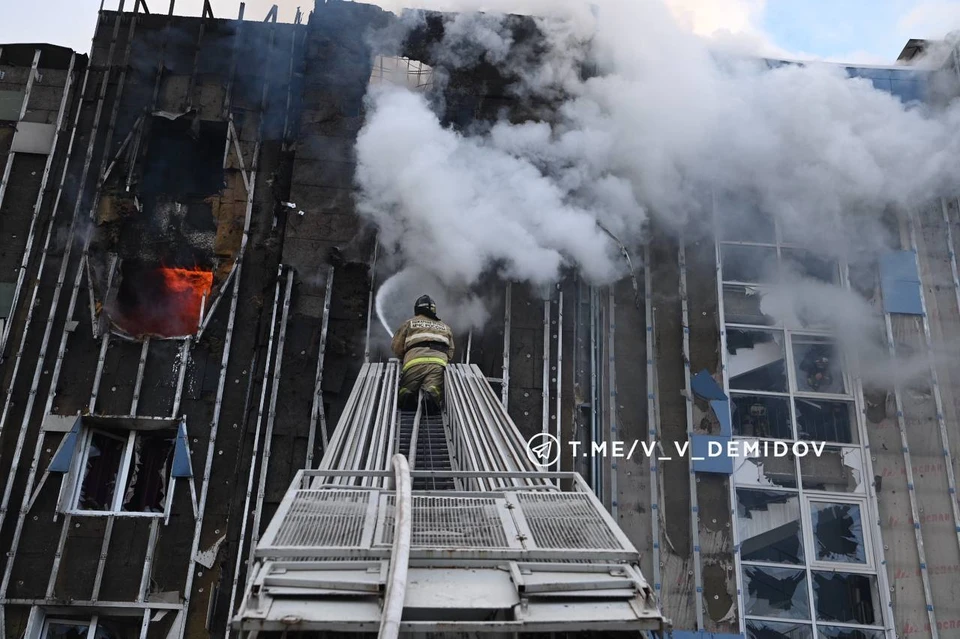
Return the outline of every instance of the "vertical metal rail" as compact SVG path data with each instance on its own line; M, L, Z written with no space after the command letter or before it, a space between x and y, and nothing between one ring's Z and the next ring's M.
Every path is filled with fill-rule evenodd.
M130 411L130 416L136 416L139 402L149 349L150 343L150 338L148 335L143 341L141 349L141 353L138 365L138 369Z
M599 324L598 293L595 287L590 286L590 307L591 327L590 331L591 375L591 444L602 441L600 430L601 426L597 411L600 410L598 370L599 366L598 339ZM590 455L592 484L595 494L603 501L603 476L600 457L596 455Z
M897 413L897 420L901 441L905 469L908 485L908 492L914 529L919 562L921 567L921 578L930 626L931 636L935 639L939 636L933 604L932 591L928 572L926 569L927 563L922 534L918 503L914 487L913 470L906 430L906 424L904 416L900 380L895 380L894 391ZM896 349L891 317L890 313L884 312L887 343L891 361L896 361Z
M15 318L32 251L38 223L48 181L56 153L64 118L66 114L75 66L76 54L72 52L69 64L57 117L52 144L45 165L38 194L35 202L24 253L22 257L12 302L8 314L8 320L5 325L0 343L0 358L5 351L12 323ZM27 89L28 96L39 61L40 52L38 48ZM7 178L5 177L0 188L0 207L2 205ZM24 118L27 105L26 96L21 109L20 120ZM8 165L12 165L13 152L8 155Z
M250 507L257 459L259 451L264 412L269 379L272 362L272 354L278 307L280 302L282 265L278 267L267 352L265 360L258 411L250 465L248 473L247 485L242 513L240 536L237 547L238 551L236 555L234 574L232 582L229 608L232 612L238 587L241 564L244 556L243 549L248 522L251 516Z
M507 282L505 294L504 329L504 339L503 354L502 375L501 398L504 411L508 410L509 377L510 367L510 347L511 325L511 309L512 283Z
M693 412L693 394L691 380L690 345L689 310L685 245L684 235L680 234L678 256L680 274L679 285L682 319L682 339L684 374L684 389L686 416L686 428L689 446L692 446L694 417ZM691 528L693 547L694 579L695 583L694 600L696 615L697 631L704 630L703 603L702 593L703 589L699 528L699 513L697 493L697 477L690 457L688 457L690 483L689 488L691 504Z
M607 354L608 366L608 381L609 391L606 395L609 403L609 437L611 446L620 439L617 417L617 392L615 362L615 311L616 303L614 290L612 286L608 288ZM610 511L615 521L618 519L619 510L618 499L618 484L617 480L618 464L616 457L611 455L610 490Z
M657 408L656 387L655 346L652 303L652 276L649 244L644 244L644 278L647 384L647 399L648 445L651 451L657 440L659 429L659 416ZM648 460L650 476L649 482L650 486L654 591L659 605L662 587L660 567L659 482L658 469L656 457L651 455Z
M40 379L44 366L46 351L53 328L60 296L65 279L86 183L95 148L96 139L105 99L122 11L122 3L114 23L114 28L89 140L66 247L61 258L61 265L55 290L52 298L29 397L25 408L9 477L15 478L18 468ZM38 442L34 461L23 495L24 502L19 515L0 588L0 600L6 598L15 558L26 515L25 507L31 491L36 469L36 461L42 448L43 437L38 432ZM7 482L0 508L0 530L5 520L11 492L16 479ZM79 267L67 318L71 317L82 270ZM8 403L12 395L13 386L15 379L11 379L8 395ZM66 342L67 324L65 320L62 344ZM0 424L0 431L7 414L8 405L4 407L4 415ZM50 389L55 392L56 380L52 378ZM82 94L77 117L82 109ZM24 330L24 343L27 335L27 326ZM49 226L52 234L53 217ZM55 561L55 567L59 561L59 554ZM63 358L58 357L58 367ZM0 630L4 620L0 618ZM67 169L65 164L64 175Z
M38 66L41 53L41 49L37 48L35 52L25 89L25 93L18 116L18 122L23 120L27 110L30 96L35 79L38 74ZM12 168L16 153L11 150L8 154L2 178L0 181L0 207L2 205Z
M370 341L371 327L373 315L373 304L377 262L379 243L379 232L375 235L369 287L368 302L365 335L365 341L364 362L370 362Z
M563 291L560 289L558 303L557 336L557 354L556 377L556 434L557 441L562 443L562 411L561 413L562 384L563 326ZM558 457L556 471L562 471L562 455Z
M958 548L960 550L960 509L957 498L957 488L950 445L945 416L938 371L935 359L934 347L923 284L920 288L920 295L922 315L922 323L932 388L935 401L938 430L945 462L951 508L957 538ZM915 213L911 213L908 221L911 246L913 253L918 275L922 274L921 266L915 227L916 218ZM952 245L948 245L948 251L953 258Z
M714 193L712 197L711 213L714 238L716 281L718 300L718 316L720 331L720 349L723 389L726 396L730 398L730 390L728 370L727 333L726 331L723 286L723 274L720 243L719 238L719 222L717 216L716 197ZM745 632L744 607L744 594L741 586L742 582L742 564L740 550L740 536L737 521L737 511L736 482L732 476L729 485L729 496L731 508L731 526L734 555L738 629L741 634ZM727 417L732 419L732 414Z
M549 434L549 428L550 412L549 408L550 392L550 337L551 333L550 328L550 307L551 301L549 297L544 301L543 314L543 325L542 388L542 433L545 435Z
M272 373L272 387L264 443L256 505L254 515L248 565L252 565L255 557L255 549L259 540L261 516L272 447L272 438L276 415L276 406L280 383L286 333L288 323L294 272L292 268L288 268L283 309L281 319L274 365Z
M958 274L958 269L957 258L951 225L949 218L948 209L945 199L941 198L941 204L943 220L946 227L946 239L948 247L948 253L950 258L952 278L958 311L960 314L960 274ZM960 197L956 201L960 210Z
M317 428L319 420L321 435L322 450L326 451L328 439L325 411L323 405L322 386L323 370L326 346L333 283L334 279L334 266L329 266L327 272L319 349L309 430L305 465L306 469L312 469Z
M178 417L181 403L186 372L190 362L190 349L192 342L192 338L188 337L183 340L179 360L178 377L173 406L170 416L172 420Z

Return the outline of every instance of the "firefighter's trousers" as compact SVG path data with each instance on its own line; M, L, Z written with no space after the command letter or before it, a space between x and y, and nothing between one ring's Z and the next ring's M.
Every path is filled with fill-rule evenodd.
M429 400L437 407L442 406L445 365L432 362L412 363L406 367L401 374L398 393L398 404L402 410L415 410L418 399L418 392L422 389Z

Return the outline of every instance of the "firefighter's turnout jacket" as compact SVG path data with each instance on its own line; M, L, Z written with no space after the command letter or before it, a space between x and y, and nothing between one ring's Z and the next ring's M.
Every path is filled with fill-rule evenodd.
M410 402L415 402L418 393L422 388L438 407L443 404L443 390L444 370L449 361L453 359L455 348L453 334L450 328L441 321L420 314L404 322L393 338L392 349L395 355L403 361L402 370L398 393L401 406L412 409Z

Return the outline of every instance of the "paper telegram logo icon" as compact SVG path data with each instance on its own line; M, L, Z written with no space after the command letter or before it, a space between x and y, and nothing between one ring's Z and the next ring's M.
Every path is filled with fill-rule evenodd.
M548 433L539 433L530 438L527 443L527 455L533 464L542 468L548 468L558 462L561 453L559 440L554 436Z

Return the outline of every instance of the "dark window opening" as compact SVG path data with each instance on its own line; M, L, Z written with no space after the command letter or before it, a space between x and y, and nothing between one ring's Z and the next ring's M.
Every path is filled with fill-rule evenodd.
M224 186L224 176L223 161L227 130L227 124L222 122L203 121L185 116L172 120L162 117L151 118L140 189L140 194L163 194L179 199L208 196L220 192Z
M775 281L777 272L777 253L775 248L739 245L725 245L721 247L723 280L729 282L762 283Z
M748 565L743 567L746 584L746 614L767 617L809 619L810 612L807 591L806 571L784 568L774 568Z
M166 484L176 436L176 431L163 431L155 433L143 433L137 436L131 459L123 505L123 511L144 512L164 512Z
M114 308L110 312L111 318L120 329L133 336L153 335L163 337L173 337L191 335L197 332L202 309L211 292L214 272L191 266L154 266L131 260L126 260L122 263L118 290Z
M815 441L824 441L842 443L858 443L855 419L853 417L853 405L845 402L840 402L799 399L795 401L799 438Z
M818 618L827 621L872 625L880 621L877 612L878 604L875 599L877 595L872 576L825 572L813 572L813 587Z
M89 630L89 626L85 624L75 623L64 621L52 621L47 624L45 636L45 639L86 639Z
M792 439L793 435L788 400L784 398L767 396L745 395L732 395L733 431L735 435L762 438Z
M127 439L100 431L93 431L91 438L89 448L85 461L84 475L81 483L78 508L84 510L104 511L111 510L116 489L116 485Z

